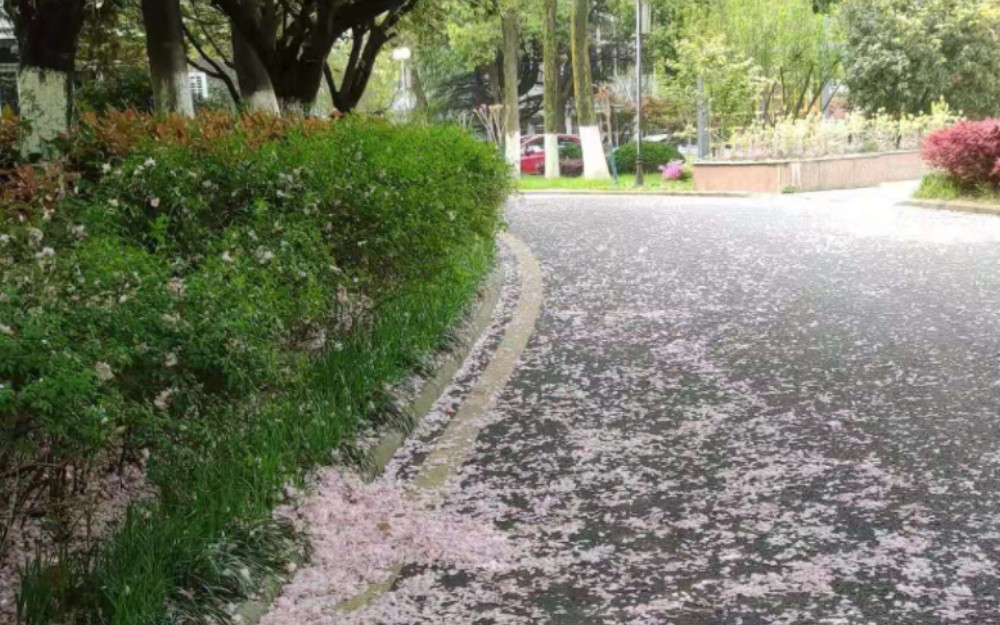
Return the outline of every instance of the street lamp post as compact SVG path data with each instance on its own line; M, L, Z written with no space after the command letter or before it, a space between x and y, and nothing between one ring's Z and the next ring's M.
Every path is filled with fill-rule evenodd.
M636 0L636 33L635 37L636 59L635 65L636 71L636 105L635 121L636 131L635 135L636 153L636 178L635 183L637 187L643 185L643 169L641 149L642 126L642 45L643 23L643 0Z

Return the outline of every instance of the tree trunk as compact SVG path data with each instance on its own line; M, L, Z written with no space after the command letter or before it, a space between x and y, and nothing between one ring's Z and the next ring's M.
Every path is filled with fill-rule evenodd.
M278 80L273 83L278 102L283 113L295 115L310 115L318 93L323 76L324 61L316 60L307 63L301 60L294 68L289 68Z
M516 176L520 174L520 155L521 143L518 83L518 63L519 35L518 16L512 12L507 12L501 18L502 24L504 48L503 53L503 69L504 87L503 94L505 118L505 152L507 160Z
M570 98L572 94L572 80L570 76L567 82L568 89L560 89L556 105L555 116L556 132L560 133L564 133L568 132L568 115L567 111Z
M241 98L247 108L256 111L264 111L280 114L280 109L270 77L253 47L247 41L235 26L231 24L231 42L233 50L233 59ZM270 33L273 40L276 27L271 19L265 17L260 20L267 23L261 26ZM248 6L257 4L252 0L246 0Z
M573 0L572 5L571 30L571 52L573 67L575 101L584 163L584 177L588 179L609 179L610 175L602 144L600 132L595 113L588 38L589 24L589 0Z
M174 113L190 117L194 116L194 110L187 63L179 0L142 0L142 11L146 34L146 44L153 89L154 104L157 111L163 113Z
M415 100L415 110L422 113L426 113L429 108L429 101L420 76L415 60L409 68Z
M557 20L557 0L544 0L543 49L543 81L545 173L545 178L556 178L560 176L559 164L558 141L559 123L557 119L559 92L559 62L556 36ZM565 115L564 107L561 114Z
M30 131L21 147L27 156L43 152L47 143L68 129L72 113L73 77L78 42L85 14L85 0L18 0L7 5L14 24L19 45L20 61L18 76L21 117L30 124Z

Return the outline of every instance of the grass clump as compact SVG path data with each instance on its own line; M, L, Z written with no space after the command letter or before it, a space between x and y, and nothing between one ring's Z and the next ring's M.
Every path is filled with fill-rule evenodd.
M154 500L133 504L116 534L88 551L50 551L25 570L19 601L24 622L156 623L228 617L227 604L255 593L269 572L286 563L295 547L291 529L270 517L286 486L380 418L398 419L383 389L404 377L440 344L492 264L493 239L509 184L506 164L494 149L451 127L395 126L365 119L330 122L208 115L192 121L127 114L88 119L64 147L63 160L19 167L4 184L0 279L0 474L19 476L0 485L5 505L24 511L43 494L54 510L78 488L65 477L100 473L110 457L125 464L148 458L148 475L159 493ZM57 524L77 524L71 509ZM428 151L448 154L448 159L426 159Z
M600 180L592 180L579 177L563 177L550 179L543 176L521 176L518 182L518 188L523 191L546 190L570 190L632 192L638 193L647 192L688 192L693 191L693 183L690 177L682 180L664 180L658 171L646 172L643 186L639 187L635 186L635 175L620 175L617 183L614 179Z
M948 201L968 201L992 204L1000 204L1000 188L989 184L974 184L961 181L947 174L941 173L932 173L925 176L915 194L915 198L922 199Z

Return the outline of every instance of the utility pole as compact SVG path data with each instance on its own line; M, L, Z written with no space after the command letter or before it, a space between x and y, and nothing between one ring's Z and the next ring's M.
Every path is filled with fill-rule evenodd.
M635 37L636 59L635 65L636 71L636 105L635 122L636 130L635 134L636 152L636 186L643 186L643 169L641 149L642 125L642 51L643 17L643 0L636 0L636 33Z

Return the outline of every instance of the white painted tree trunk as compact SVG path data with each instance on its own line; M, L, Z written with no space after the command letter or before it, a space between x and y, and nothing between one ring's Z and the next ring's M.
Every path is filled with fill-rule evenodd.
M67 72L26 66L19 70L18 79L21 104L21 116L30 126L30 131L23 144L23 152L28 155L42 153L47 143L67 130L69 121L71 102L70 98L71 78Z
M248 95L244 96L246 105L250 110L271 112L277 114L281 112L277 97L273 89L260 89Z
M158 77L154 74L153 79L154 99L157 104L158 109L188 117L194 117L194 107L189 74L186 67L181 70L173 72L166 76Z
M512 171L515 178L520 176L521 142L521 134L519 129L515 131L506 133L505 140L505 153L507 162L511 165Z
M560 175L560 158L558 144L558 135L554 133L545 133L544 138L545 162L545 178L558 178Z
M599 127L594 125L592 126L581 126L579 133L581 140L584 167L583 176L587 179L610 179L610 174L601 139Z
M287 115L291 115L308 116L312 114L313 104L312 102L306 102L298 99L286 98L280 101L280 108L283 113Z

